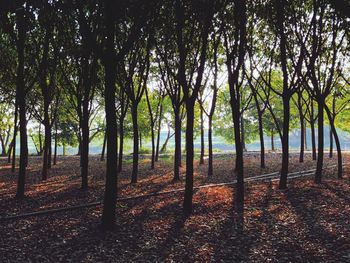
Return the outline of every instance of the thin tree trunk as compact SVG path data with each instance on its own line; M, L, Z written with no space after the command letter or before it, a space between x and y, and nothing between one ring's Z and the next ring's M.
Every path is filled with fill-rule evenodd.
M317 102L318 102L318 147L317 162L315 176L314 182L318 184L321 183L322 179L323 162L324 150L324 101L321 97Z
M306 121L304 121L304 131L305 145L305 150L307 151L308 150L307 135L307 130Z
M289 129L290 109L290 99L284 97L283 100L283 112L284 110L283 117L283 126L282 147L282 166L279 184L279 189L286 189L287 187L287 180L289 161Z
M204 146L205 148L204 141L204 118L203 109L201 105L200 110L200 129L201 143L200 160L199 164L204 164L204 157L205 151Z
M212 136L212 116L209 116L208 131L208 165L208 177L211 177L213 174L213 153Z
M50 124L49 123L49 115L47 110L43 110L45 111L44 116L45 114L44 120L45 138L43 155L42 174L42 179L43 181L47 180L48 170L48 159L50 143L51 137L50 139L51 132L49 128Z
M180 179L181 151L181 122L180 115L179 111L175 111L175 147L174 166L174 175L173 179L174 181L178 181Z
M17 98L16 99L15 108L14 127L13 141L12 152L12 162L11 171L14 172L15 172L16 160L16 140L18 128L17 121L18 117L18 113Z
M55 122L55 137L54 148L54 152L53 165L56 165L57 163L57 151L58 141L57 126L57 122Z
M312 159L315 160L316 160L316 144L315 127L314 113L313 100L311 103L311 108L310 125L311 133L312 151Z
M132 174L131 183L137 183L138 169L139 149L139 133L138 126L137 105L132 105L132 112L133 132L133 165ZM140 145L141 147L141 142Z
M88 106L88 100L86 103L86 100L83 104L83 117L81 130L82 130L81 152L80 159L81 157L81 176L82 180L81 189L86 190L88 187L88 166L89 162L88 158L89 154L89 120L88 115L89 117Z
M155 167L155 137L154 128L153 130L154 125L152 125L151 135L152 149L151 164L151 169L154 169Z
M52 157L52 133L51 124L50 127L50 138L49 142L48 155L48 169L51 169Z
M159 152L160 142L161 126L162 115L163 107L162 102L160 105L160 110L158 124L157 135L156 152L155 161L158 162L159 158Z
M333 137L332 128L330 127L329 131L330 141L329 156L329 158L333 158Z
M118 172L122 172L123 160L124 137L124 120L121 120L120 118L120 137L119 154L119 159L118 168Z
M304 160L304 156L305 138L305 133L304 116L302 110L301 98L301 94L298 94L298 106L300 125L300 148L299 161L301 164Z
M184 198L183 209L185 215L188 215L192 213L192 208L193 186L193 169L194 151L193 138L194 116L194 103L192 98L190 101L186 103L187 118L186 123L186 178Z
M235 139L236 157L235 170L237 181L235 188L235 210L240 213L244 211L244 175L243 152L243 147L241 139L241 129L240 102L231 97L231 105L233 118L234 130Z
M271 150L274 151L275 151L274 138L274 131L272 128L271 135Z
M338 136L334 122L335 120L335 116L333 115L332 117L332 115L327 106L328 105L325 105L325 109L327 114L334 137L335 142L337 150L337 155L338 173L338 179L342 179L343 177L343 172L342 155L340 141Z
M100 161L104 161L106 144L107 138L106 133L105 131L104 136L102 150L101 154Z
M11 156L13 145L13 140L12 140L9 146L9 148L7 156L7 163L10 164L11 162Z
M243 152L246 152L247 151L245 141L245 130L244 121L243 114L241 114L241 140Z
M260 166L261 168L265 168L265 150L264 141L263 126L262 117L262 113L258 113L258 119L259 129L260 147Z

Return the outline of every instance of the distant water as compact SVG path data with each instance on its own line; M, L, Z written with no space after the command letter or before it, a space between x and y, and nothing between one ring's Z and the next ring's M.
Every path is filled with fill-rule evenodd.
M229 143L225 141L222 137L218 136L213 136L213 146L214 150L225 152L229 151L233 151L235 149L234 144ZM296 129L291 131L289 137L291 150L296 150L300 148L300 130ZM350 150L350 134L340 130L338 130L338 134L341 142L342 150ZM103 140L94 140L90 145L89 150L90 154L101 154L102 148ZM260 150L260 144L259 139L255 141L246 145L247 151L256 151ZM125 148L126 153L132 153L132 142L130 139L126 139ZM326 126L324 140L325 138L325 148L329 148L329 128L330 127ZM34 145L31 139L29 137L28 144L30 154L35 154L36 152ZM77 154L78 150L77 147L66 147L66 154ZM271 149L271 138L267 136L264 136L266 150ZM308 149L311 149L311 130L307 128L307 141ZM280 138L277 134L274 137L275 148L277 149L281 148ZM168 150L174 149L175 145L174 136L169 140L167 147ZM165 140L167 135L167 131L162 131L160 141L160 148L162 146ZM145 148L151 148L151 144L150 139L144 139L142 147ZM200 138L198 135L194 142L194 147L199 150L200 147ZM207 132L205 132L205 147L209 146L208 145L208 139ZM182 139L182 147L185 147L185 134L183 134ZM58 147L58 155L63 153L62 147ZM16 145L17 153L19 153L19 144ZM317 142L317 128L316 130L316 144ZM335 142L334 147L335 149Z

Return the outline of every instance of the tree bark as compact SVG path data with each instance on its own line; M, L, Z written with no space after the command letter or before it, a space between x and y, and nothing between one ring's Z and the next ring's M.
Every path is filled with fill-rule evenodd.
M163 107L162 102L160 105L160 109L158 123L157 136L156 149L155 162L158 162L159 158L159 152L160 142L161 126L162 117Z
M305 138L305 131L304 116L302 110L302 105L301 101L302 99L301 97L302 95L299 91L298 96L298 106L300 125L300 148L299 161L300 163L304 162L304 156Z
M192 213L192 208L193 186L193 167L194 151L193 138L194 116L194 103L193 99L189 99L189 100L186 104L186 111L187 115L186 126L186 177L185 190L183 207L184 215L188 215Z
M55 123L55 137L54 141L55 139L54 146L54 152L53 165L56 165L57 163L57 151L58 141L57 126L57 120Z
M18 38L17 43L18 61L17 72L16 95L16 99L18 99L19 116L20 136L20 156L19 171L16 197L20 198L24 198L25 187L25 183L27 152L26 148L27 142L27 136L26 103L26 95L24 79L24 47L26 34L24 16L24 11L20 10L17 14L17 18Z
M18 107L17 103L18 99L16 95L15 109L14 124L14 131L12 143L12 161L11 170L14 174L15 171L16 161L16 140L18 128L17 122L18 116Z
M180 175L181 157L181 121L180 114L179 110L175 110L174 114L175 120L175 144L174 163L174 175L173 179L174 181L178 181L180 179Z
M155 167L155 135L153 127L154 127L153 125L151 132L151 137L152 149L151 164L151 169L154 169Z
M208 116L209 120L208 125L208 177L211 177L213 174L213 153L212 136L212 116Z
M329 133L330 144L329 153L329 158L333 158L333 136L332 129L330 126Z
M137 104L135 105L136 104L132 105L131 113L132 113L133 133L133 163L132 174L131 183L137 183L138 169L139 149L139 134L138 123L137 108Z
M82 131L81 152L80 159L81 157L81 176L82 180L81 189L86 190L88 187L88 166L89 162L88 158L89 154L89 105L89 97L85 93L83 104L83 114L81 131Z
M286 189L287 187L288 165L289 167L289 130L290 110L290 97L288 96L284 96L286 97L283 97L283 126L282 147L282 166L279 184L279 189Z
M51 131L50 127L48 110L43 110L45 111L44 116L44 123L43 121L44 127L45 138L44 145L43 157L42 174L42 179L43 181L47 180L48 170L48 161L49 151L49 147L51 147Z
M199 164L204 164L204 157L205 151L204 146L205 148L204 139L204 118L203 109L201 105L200 107L200 131L201 143L200 160Z
M123 168L123 162L124 140L124 120L120 119L120 138L119 153L118 170L118 172L121 172Z
M322 180L323 161L324 151L324 103L325 103L323 98L318 98L317 102L318 104L318 147L317 162L315 176L315 180L314 178L315 183L320 184Z
M312 159L315 160L316 160L316 143L315 128L315 124L314 113L313 100L311 103L310 125L311 133L312 151Z
M106 34L106 49L103 60L105 71L105 87L104 91L105 99L106 124L107 144L106 180L104 200L103 205L102 220L101 224L104 229L109 230L114 228L116 217L115 210L117 194L117 144L116 140L117 136L117 123L116 118L115 95L116 89L115 84L116 78L115 57L115 33L114 14L113 1L109 0L105 0L104 3Z
M104 136L102 148L101 157L100 156L100 161L104 161L105 157L104 159L105 155L106 143L107 138L106 133L105 131Z
M335 123L335 118L334 114L332 117L332 115L327 106L328 105L325 105L325 109L328 116L328 117L333 135L334 135L334 138L337 150L337 161L338 175L337 173L338 179L342 179L343 177L343 172L342 155L340 141L336 130Z
M262 117L262 113L258 113L258 120L259 130L260 148L260 166L261 168L265 168L265 148L264 141L263 126Z

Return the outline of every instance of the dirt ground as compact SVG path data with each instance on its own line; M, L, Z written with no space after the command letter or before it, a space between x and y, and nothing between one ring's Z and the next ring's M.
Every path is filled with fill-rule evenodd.
M312 176L291 180L287 191L277 190L278 182L252 182L246 184L246 196L244 216L236 214L233 209L234 192L231 186L212 187L196 190L194 196L194 213L186 219L182 214L183 192L125 201L117 203L117 223L114 231L105 233L99 229L101 206L80 209L52 214L0 221L0 262L200 262L350 262L350 186L349 182L350 156L346 154L343 161L349 165L344 168L344 180L336 179L337 168L325 169L323 184L314 185ZM105 163L99 161L98 156L91 156L90 161L89 191L80 190L81 181L78 156L58 157L58 163L50 169L48 181L42 182L40 177L41 161L39 157L31 157L29 161L25 199L19 200L15 198L17 175L11 173L10 168L5 159L0 159L0 217L88 203L103 200ZM125 164L123 172L119 175L118 186L119 198L182 188L184 184L185 163L183 163L181 181L176 183L172 182L172 161L168 159L162 160L156 164L156 168L151 171L149 159L142 159L140 164L139 183L130 185L131 167L130 163ZM195 186L234 181L234 156L215 156L213 177L207 178L207 164L201 165L195 164ZM254 153L245 157L245 177L278 171L280 167L281 157L279 153L268 153L266 157L266 169L259 169L259 155ZM315 168L315 162L308 153L303 164L298 162L298 154L291 154L290 172L299 171ZM336 156L332 159L325 158L325 167L336 163Z

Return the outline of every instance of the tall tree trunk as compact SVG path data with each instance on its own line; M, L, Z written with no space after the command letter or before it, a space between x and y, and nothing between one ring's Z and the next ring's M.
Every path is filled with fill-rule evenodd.
M133 129L133 163L132 174L131 183L137 183L138 169L139 149L139 135L138 122L137 109L137 105L132 105L132 109L131 111L132 115Z
M272 129L271 134L271 150L274 151L275 151L274 138L274 129Z
M290 98L288 97L283 97L283 126L282 147L282 166L279 184L279 189L286 189L287 187L288 165L289 167L289 130L290 110Z
M317 101L318 105L318 147L317 162L315 176L314 182L318 184L321 183L322 179L323 162L324 150L324 99L319 97Z
M186 177L185 190L183 207L184 215L188 215L192 213L192 208L193 186L193 169L194 151L193 138L194 116L194 102L191 98L186 104L186 111L187 115L186 126Z
M139 147L141 150L142 146L142 134L140 130L139 136L139 140L140 142Z
M204 144L204 118L203 109L201 105L200 110L200 129L201 143L200 160L199 164L204 164L205 145Z
M89 154L89 103L88 98L89 98L87 94L85 94L83 104L83 115L81 131L82 131L81 152L80 159L81 157L81 176L82 180L81 189L86 190L88 187L88 170L89 158L88 160Z
M117 144L116 140L117 136L117 123L116 118L115 95L116 89L115 85L116 77L115 61L114 57L115 53L114 49L115 41L114 42L115 34L114 15L113 0L104 0L105 5L104 8L105 13L106 39L106 49L104 58L105 78L105 87L104 91L105 99L106 124L107 144L106 180L102 217L102 227L107 230L110 230L114 228L116 217L115 211L117 194Z
M163 107L162 102L160 105L160 109L158 122L157 137L156 150L155 161L158 162L159 158L159 152L160 142L161 126L162 117Z
M329 158L333 158L333 136L332 129L330 126L329 133L330 144L329 153Z
M16 95L15 109L14 124L14 131L13 138L12 143L13 141L12 148L12 162L11 171L14 172L15 172L16 160L16 140L18 128L17 122L18 116L18 108L17 101L18 99Z
M11 155L13 147L13 140L12 140L9 146L9 149L7 155L7 163L10 164L11 162Z
M48 169L51 169L52 159L52 129L50 124L50 138L48 152Z
M245 130L244 121L243 114L241 114L241 140L243 152L246 152L247 151L245 141Z
M18 60L17 73L16 94L16 98L18 102L19 114L20 138L20 156L19 171L17 188L17 192L16 196L19 198L24 198L25 186L26 165L27 153L26 149L27 141L27 137L26 104L26 95L24 79L24 49L26 30L25 31L24 11L20 10L17 14L17 19L18 37L17 44Z
M316 144L315 127L314 111L313 100L311 103L310 125L311 133L312 151L312 159L315 160L316 160Z
M105 131L104 136L102 148L101 157L100 156L100 161L104 161L105 157L104 159L105 155L106 144L107 138L106 133Z
M174 181L178 181L180 179L180 175L181 157L181 123L180 114L179 110L175 110L174 114L175 120L175 140L174 167L174 175L173 179Z
M304 116L302 110L302 105L301 100L302 100L301 96L302 96L299 92L298 94L298 106L300 125L300 148L299 161L301 164L304 160L304 156L305 138L305 133Z
M208 125L208 177L211 177L213 174L213 153L212 136L212 116L208 116L209 120Z
M119 156L118 171L121 172L122 170L123 162L124 140L124 119L120 119L120 139L119 152Z
M262 113L258 113L258 119L259 129L260 147L260 166L261 168L265 168L265 150L264 141L263 126L262 117Z
M42 179L43 181L47 180L48 168L48 164L49 148L51 145L50 140L51 142L51 133L50 128L48 108L47 107L44 111L44 129L45 135L44 148L43 155L42 174Z
M235 188L235 210L240 213L244 211L244 175L243 152L243 147L241 139L241 127L240 104L239 100L235 100L231 94L231 105L234 128L236 155L235 170L237 181Z
M1 147L2 149L1 156L7 156L7 152L6 145L5 145L3 137L0 135Z
M306 121L304 121L304 131L305 145L305 150L307 151L308 150L307 135L307 130Z
M55 139L54 146L54 152L53 165L56 165L57 163L57 151L58 141L57 126L57 121L55 121L55 136L54 141Z
M152 149L151 164L151 169L154 169L155 165L155 139L154 126L152 123L151 137Z

